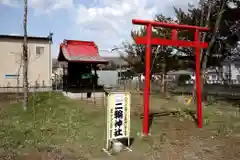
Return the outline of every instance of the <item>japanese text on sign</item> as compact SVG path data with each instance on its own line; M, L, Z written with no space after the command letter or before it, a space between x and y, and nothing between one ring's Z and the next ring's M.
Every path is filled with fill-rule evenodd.
M108 139L115 139L119 138L128 137L130 136L130 95L129 93L111 93L108 97L108 130L107 128L108 135Z

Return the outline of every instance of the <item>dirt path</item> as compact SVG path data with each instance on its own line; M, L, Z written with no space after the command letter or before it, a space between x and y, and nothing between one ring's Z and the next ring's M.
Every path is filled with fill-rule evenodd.
M159 127L161 131L159 134L153 133L150 137L145 140L148 144L142 151L139 149L141 144L140 142L135 142L132 147L133 151L132 153L123 153L116 158L124 160L122 159L151 160L157 160L159 159L166 160L221 160L231 159L232 160L240 160L240 139L235 138L231 137L219 137L215 136L215 133L208 131L204 129L198 129L193 122L188 120L180 121L175 117L165 117L154 121L153 128Z
M236 159L236 160L240 158L240 140L223 137L216 137L215 134L205 130L206 129L198 129L193 122L187 120L180 122L177 118L173 117L166 117L162 120L156 120L155 125L159 126L163 129L161 135L156 137L155 139L159 139L162 135L163 142L160 146L156 140L153 143L153 153L157 153L161 158L166 159L171 159L180 160L184 159L189 160L200 159L198 160L206 159L210 160L211 159ZM161 152L159 153L159 149Z

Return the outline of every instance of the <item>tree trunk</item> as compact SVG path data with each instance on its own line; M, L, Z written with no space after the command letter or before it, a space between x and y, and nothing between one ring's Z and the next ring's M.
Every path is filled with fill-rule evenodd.
M162 68L161 83L161 92L165 94L166 90L166 61L164 56L163 58Z
M232 81L232 73L231 64L232 63L228 62L228 66L227 69L228 69L227 73L227 77L228 85L231 85Z
M219 9L218 15L214 28L214 32L212 37L209 43L209 46L207 50L205 55L203 56L202 61L202 70L203 74L205 74L207 66L207 63L208 57L210 53L210 51L212 47L215 42L218 30L219 30L220 23L222 19L222 16L224 11L225 3L226 3L225 0L223 0L221 6L220 11Z
M212 1L210 0L208 2L209 8L208 6L208 11L206 19L205 24L205 27L209 27L210 21L211 12L212 6ZM200 26L202 27L204 24L203 22L205 13L204 12L204 7L205 5L203 0L199 2L202 3L199 5L203 5L201 7L201 13ZM195 79L193 88L192 92L192 96L195 103L196 100L196 81ZM201 83L201 87L203 93L203 86L205 82L205 69L204 71L202 69ZM200 37L200 41L205 41L207 34L207 32L203 32L205 33L202 33ZM200 60L202 61L204 56L202 51L201 49L200 56ZM205 57L207 57L206 55ZM195 76L196 78L196 75Z
M161 92L164 93L165 93L165 85L166 87L165 82L165 74L163 72L161 76L162 77L161 80Z
M138 76L137 85L137 91L140 91L141 78L141 74L138 74L137 78Z
M28 0L24 0L24 24L23 22L24 26L24 35L23 52L23 79L24 95L23 105L23 109L26 110L28 106L28 47L27 42L28 44L27 39L27 20L28 4Z
M218 30L219 30L220 23L222 19L222 15L224 10L225 4L226 3L225 0L223 0L221 6L220 11L219 9L218 15L214 28L213 35L209 43L209 45L205 55L203 55L202 59L201 57L202 63L202 82L201 80L202 89L203 91L203 86L205 82L206 72L207 67L208 57L210 53L210 51L212 47L215 42ZM212 2L210 2L209 6L212 6ZM207 23L209 23L210 19L209 19ZM211 11L211 10L212 9L208 10ZM205 95L204 98L206 98Z

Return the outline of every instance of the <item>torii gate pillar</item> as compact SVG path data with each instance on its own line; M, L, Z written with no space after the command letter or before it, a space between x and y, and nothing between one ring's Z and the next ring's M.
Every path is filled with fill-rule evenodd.
M195 54L196 70L195 74L196 79L197 101L197 110L198 128L202 128L203 124L202 123L202 103L201 82L201 75L200 58L200 54L201 48L207 48L208 44L204 42L200 42L199 37L199 32L206 32L210 30L207 28L195 26L184 25L165 23L161 23L161 22L142 20L134 19L133 18L132 23L138 25L145 25L147 29L146 28L147 32L146 37L137 37L136 39L136 43L139 44L144 44L146 45L146 49L145 76L144 97L144 109L143 130L143 136L148 136L149 132L149 104L150 82L150 73L151 51L151 45L153 44L162 45L166 45L182 47L194 47L196 52ZM166 39L152 38L152 27L163 27L172 29L172 39L170 40ZM177 37L177 30L179 29L193 31L194 33L194 41L190 42L188 41L178 40Z

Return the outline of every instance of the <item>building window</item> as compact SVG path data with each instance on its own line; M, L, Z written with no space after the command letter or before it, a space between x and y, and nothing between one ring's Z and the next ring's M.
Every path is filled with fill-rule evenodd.
M36 54L39 55L43 54L44 50L44 47L38 47L40 46L36 47Z

